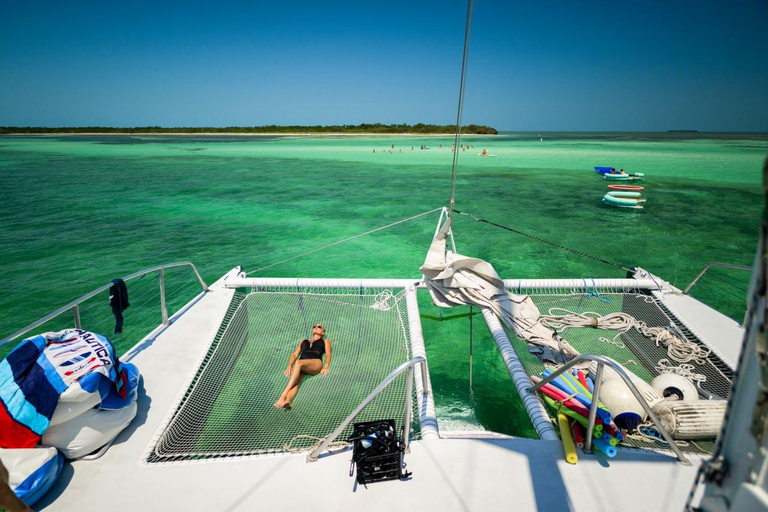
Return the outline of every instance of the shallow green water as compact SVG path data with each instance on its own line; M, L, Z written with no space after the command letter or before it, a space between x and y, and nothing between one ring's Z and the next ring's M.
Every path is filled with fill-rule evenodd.
M254 269L447 203L451 161L450 138L364 137L351 138L106 136L98 137L0 137L0 277L5 286L0 298L0 332L4 335L117 276L160 263L188 259L196 263L209 283L237 264ZM752 264L761 207L760 172L768 144L765 136L686 136L645 134L542 134L511 134L492 138L464 138L475 147L461 154L456 208L626 266L641 266L682 287L709 261ZM475 317L472 331L474 372L471 391L469 383L469 310L437 310L424 295L420 300L438 408L443 421L524 435L531 432L501 360L480 316ZM417 277L437 219L436 214L264 271L264 276L369 277ZM623 277L619 269L459 216L454 225L459 252L489 260L503 277ZM645 211L609 209L601 204L606 185L592 166L607 165L647 174ZM723 272L693 290L736 318L743 313L742 288L746 275ZM485 147L495 158L476 156Z

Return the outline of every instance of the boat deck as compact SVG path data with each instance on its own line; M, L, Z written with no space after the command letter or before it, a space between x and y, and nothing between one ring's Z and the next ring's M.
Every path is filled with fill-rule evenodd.
M231 272L211 287L210 291L175 317L173 323L158 334L146 339L122 358L137 365L145 378L139 397L139 414L101 459L76 461L66 465L59 481L36 507L45 510L103 510L107 502L113 508L154 510L172 507L187 510L295 510L298 501L319 510L391 510L403 507L424 507L429 510L481 510L514 506L520 510L681 510L701 459L692 457L693 466L682 466L670 455L624 449L612 460L581 454L578 465L570 466L564 461L561 443L517 438L449 438L414 441L405 459L412 476L408 481L382 482L358 488L349 474L350 452L323 456L316 463L307 463L304 453L149 465L144 463L150 443L155 439L217 333L235 291L224 288L222 280L235 275ZM737 359L732 347L740 345L738 325L710 309L699 326L696 318L684 319L690 328L708 330L707 340L731 360ZM682 315L693 300L688 297L676 297L676 315ZM305 492L296 494L299 484Z

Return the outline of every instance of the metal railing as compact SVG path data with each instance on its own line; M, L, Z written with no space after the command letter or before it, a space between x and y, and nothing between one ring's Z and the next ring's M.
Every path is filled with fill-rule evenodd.
M686 458L672 438L663 427L648 403L622 367L612 360L604 356L584 354L576 357L553 372L530 388L533 393L576 365L583 362L594 361L598 362L594 383L594 389L589 413L588 424L584 448L585 452L591 453L592 447L592 440L599 399L603 369L606 364L619 375L641 405L681 463L685 465L691 465L690 461Z
M370 403L382 391L401 373L407 369L408 373L407 377L404 422L404 440L407 449L410 443L410 426L413 406L412 401L414 366L421 363L421 368L422 384L425 395L429 394L427 374L426 359L421 356L416 356L408 361L404 362L390 373L358 406L330 435L326 437L324 441L307 455L307 462L315 462L328 445L330 445Z
M707 264L704 268L694 279L683 291L684 294L688 294L691 289L698 281L711 267L716 266L735 269L751 271L753 267L749 266L739 265L717 262L712 262Z
M112 285L111 282L90 292L36 321L17 331L4 339L0 340L0 346L14 340L50 320L59 316L72 309L75 328L81 328L80 311L80 304L96 295L109 289ZM199 273L194 264L188 261L183 261L156 266L139 271L122 278L126 282L133 279L144 276L152 272L159 271L161 312L163 325L168 325L169 321L166 301L164 271L166 269L183 266L188 266L192 269L204 292L208 292L209 290Z

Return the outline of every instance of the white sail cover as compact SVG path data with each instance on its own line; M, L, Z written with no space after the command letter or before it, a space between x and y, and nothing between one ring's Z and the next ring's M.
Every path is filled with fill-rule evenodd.
M424 263L420 269L427 279L427 286L436 305L443 307L450 307L460 305L474 305L491 309L515 334L529 343L529 351L544 361L562 363L580 354L561 337L538 321L540 312L529 296L512 294L506 291L503 282L490 263L480 259L467 257L447 250L446 239L451 223L450 218L443 225L434 238Z

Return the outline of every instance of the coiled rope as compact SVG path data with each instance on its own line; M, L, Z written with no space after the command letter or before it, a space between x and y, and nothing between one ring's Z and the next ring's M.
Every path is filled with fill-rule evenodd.
M648 327L647 324L626 313L618 312L602 316L594 312L577 313L563 308L551 308L548 315L539 316L539 321L543 326L560 331L570 327L588 327L619 331L612 340L601 336L600 341L613 344L620 348L624 348L624 344L617 340L620 335L624 334L634 327L644 336L654 341L657 347L662 345L666 348L669 359L677 363L688 363L692 361L699 365L705 365L708 357L711 353L711 349L693 342L681 338L672 333L668 327ZM553 314L558 311L566 314Z
M569 327L589 327L619 331L613 339L609 339L605 337L600 337L599 341L609 343L621 348L625 348L625 346L621 341L616 339L621 335L631 329L635 321L634 317L623 313L613 313L603 316L593 312L576 313L563 308L551 308L548 315L539 317L540 323L544 326L560 332ZM565 315L558 315L553 313L557 311L565 312Z
M691 364L685 363L675 366L668 359L661 359L654 368L661 374L672 373L685 378L697 386L707 381L706 375L695 373L695 366Z
M670 359L678 363L688 363L692 361L699 365L705 365L707 357L711 354L711 350L707 347L682 339L674 334L668 329L664 327L648 327L644 322L636 321L635 328L646 337L655 341L657 347L663 345L667 348L667 352Z
M620 334L628 331L635 323L634 317L625 313L618 312L602 316L594 312L577 313L563 308L551 308L548 315L540 317L541 324L552 329L563 329L567 327L589 327L622 331ZM564 315L557 315L553 313L556 311L561 311L567 313Z
M407 289L403 289L395 295L392 294L391 290L386 289L376 295L374 304L369 307L383 311L388 311L397 305L398 302L404 298L407 291Z

